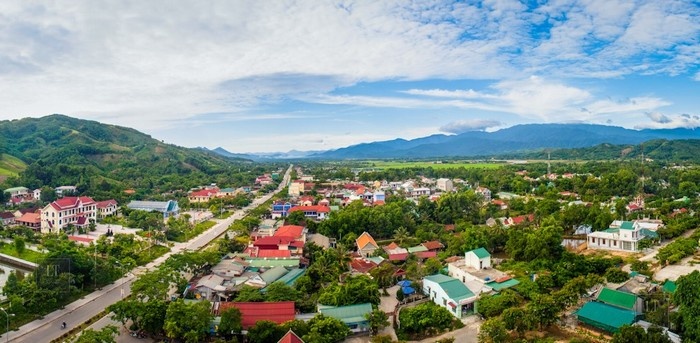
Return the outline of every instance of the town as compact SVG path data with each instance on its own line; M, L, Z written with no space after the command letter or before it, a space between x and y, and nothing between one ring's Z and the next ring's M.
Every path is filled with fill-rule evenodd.
M212 183L155 200L139 198L136 190L123 190L120 200L95 199L74 186L29 188L17 185L3 190L3 261L18 267L7 274L3 292L13 327L19 327L37 313L48 313L85 293L119 289L119 298L105 302L106 312L96 316L102 324L83 332L82 336L128 332L139 337L183 339L194 342L219 339L253 342L363 342L424 341L499 342L509 338L542 341L547 339L596 342L602 338L629 339L641 333L677 342L692 327L684 308L685 298L675 298L676 291L692 293L700 276L693 261L698 246L696 168L634 163L617 167L601 162L587 166L560 163L498 164L494 168L384 169L326 164L275 166L246 185L224 188ZM57 277L26 278L26 274L43 272L58 267ZM212 231L216 233L195 247L188 244ZM639 171L656 176L637 178ZM40 292L52 286L53 292Z

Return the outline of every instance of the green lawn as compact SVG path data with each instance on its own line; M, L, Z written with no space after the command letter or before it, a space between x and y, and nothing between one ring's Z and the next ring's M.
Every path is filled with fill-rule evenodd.
M434 161L366 161L368 168L391 169L414 168L425 168L430 167L436 169L468 168L496 169L506 165L502 162L498 163L478 162L468 161L449 161L442 163L437 163Z
M8 255L32 262L37 263L44 257L44 254L25 248L25 251L21 255L17 253L13 244L9 243L0 243L0 253Z
M6 154L0 154L0 175L11 176L16 176L20 172L26 169L26 164L20 160L13 156Z

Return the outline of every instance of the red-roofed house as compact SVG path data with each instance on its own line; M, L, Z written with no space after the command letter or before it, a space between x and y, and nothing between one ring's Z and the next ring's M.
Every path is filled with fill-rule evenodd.
M503 221L503 225L507 227L515 225L519 225L524 223L533 222L534 222L534 214L530 214L528 215L523 215L510 218L505 218Z
M291 257L291 251L289 250L277 250L261 249L257 249L257 250L255 254L257 255L253 257L264 258L287 258Z
M330 211L330 207L317 205L310 206L298 206L292 207L289 211L290 213L296 211L303 211L305 216L306 217L311 218L315 220L321 220L326 219Z
M118 204L116 200L112 199L109 200L97 202L97 216L101 219L113 214L117 213L118 208Z
M350 266L351 270L355 272L364 274L377 267L377 264L372 261L362 258L355 258L350 261Z
M395 253L393 254L389 254L388 257L390 261L405 261L408 257L409 253Z
M215 187L215 188L196 190L198 191L193 191L188 194L188 198L191 203L198 203L209 202L210 199L217 196L219 189Z
M25 226L34 229L39 229L41 225L41 219L40 214L36 213L25 213L20 217L16 219L15 218L15 223L19 225Z
M234 307L240 310L242 318L242 325L245 330L255 325L258 321L267 320L280 324L295 319L295 307L293 301L285 301L281 302L220 302L219 313L229 308Z
M422 245L427 249L430 251L438 251L443 248L444 248L444 245L440 242L436 240L433 241L425 242L420 245Z
M5 226L16 223L15 222L15 217L13 213L5 211L6 212L0 212L0 220L2 220L2 222L3 226Z
M44 208L41 213L41 233L57 233L64 229L67 225L82 226L86 226L91 222L95 222L97 215L97 203L91 198L83 195L79 197L64 197L51 203Z
M285 225L280 227L274 232L273 237L290 237L298 241L306 242L306 236L307 230L305 227L296 225Z
M313 196L301 196L299 201L299 205L304 206L310 206L314 205L315 199Z
M277 343L305 343L299 336L290 329Z
M260 255L260 251L265 250L289 250L293 254L297 255L302 254L304 245L305 243L302 241L296 241L293 237L283 236L269 236L265 237L261 237L257 239L253 242L253 246L259 250L257 255Z

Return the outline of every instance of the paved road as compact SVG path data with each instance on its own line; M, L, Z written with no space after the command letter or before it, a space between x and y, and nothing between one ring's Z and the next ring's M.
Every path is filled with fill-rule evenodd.
M21 327L16 331L9 332L9 341L33 343L42 342L49 342L61 336L65 331L60 328L60 323L64 321L68 324L69 328L84 322L94 317L111 304L115 303L125 296L130 295L130 286L136 276L129 274L129 276L118 280L113 284L108 286L66 306L64 309L55 311L49 314L42 319L31 322ZM285 188L289 181L292 166L290 166L284 176L279 188L275 191L253 201L249 206L237 211L230 217L220 221L212 228L187 242L175 244L170 252L158 258L145 266L137 268L134 272L151 270L165 261L170 255L178 253L184 250L196 250L204 246L222 234L235 220L243 218L248 210L252 209L269 200L272 196ZM0 336L0 342L7 340L7 334Z

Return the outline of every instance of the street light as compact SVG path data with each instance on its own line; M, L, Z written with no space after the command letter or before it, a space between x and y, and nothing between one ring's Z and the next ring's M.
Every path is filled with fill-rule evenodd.
M10 316L14 316L14 314L8 314L5 310L4 308L0 307L0 309L6 316L6 341L9 342L9 338L10 334L9 329L9 318Z

